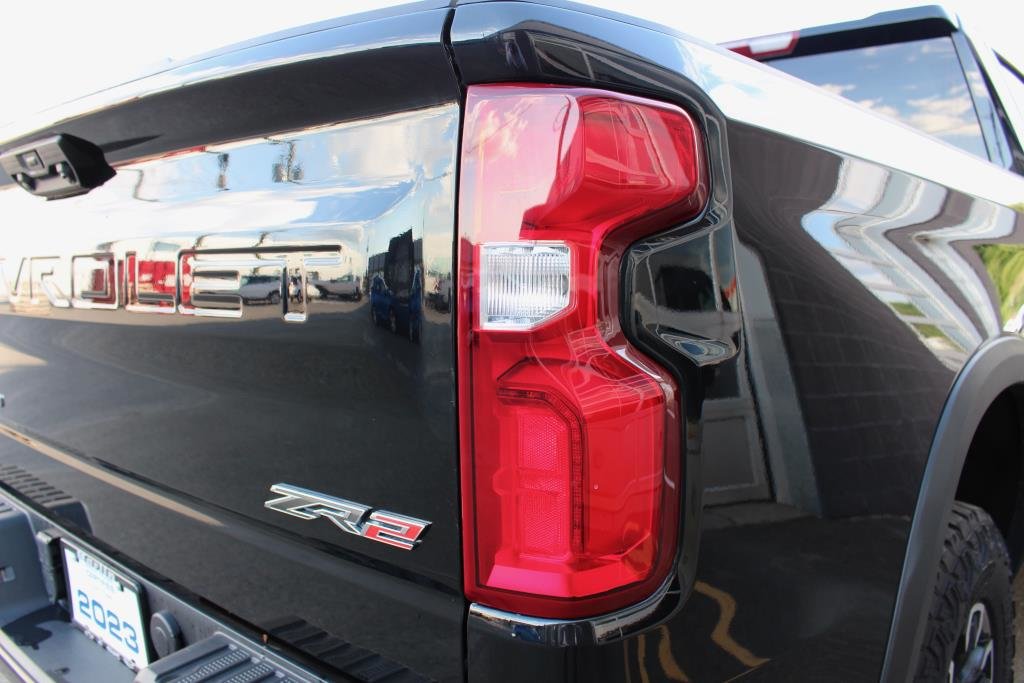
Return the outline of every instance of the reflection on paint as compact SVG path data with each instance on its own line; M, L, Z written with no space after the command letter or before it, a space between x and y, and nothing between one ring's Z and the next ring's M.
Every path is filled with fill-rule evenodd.
M738 643L730 632L731 626L737 610L736 600L727 592L701 581L697 581L694 586L695 591L704 595L715 601L718 605L720 612L718 620L712 634L712 640L721 648L747 667L755 668L764 664L770 660L755 655L748 649Z
M128 164L101 191L46 206L48 225L74 225L55 254L51 236L33 231L14 231L0 255L0 300L11 312L50 315L58 308L126 310L131 313L180 314L192 318L265 318L276 312L286 322L305 322L311 315L341 310L341 302L370 301L366 318L418 342L426 307L441 315L450 311L452 291L451 215L454 192L451 164L458 121L457 106L446 106L202 147ZM5 192L5 216L25 225L38 220L39 203L21 193Z
M772 66L817 85L827 91L854 101L863 106L944 140L982 158L988 159L981 131L962 68L950 37L937 37L928 39L772 60Z
M889 173L869 163L853 159L843 159L835 192L825 204L803 216L803 228L842 266L904 322L946 367L957 369L983 340L997 333L1009 318L1004 310L1001 322L994 309L988 276L976 261L982 254L974 244L1012 236L1016 217L1011 209L983 202L971 202L963 219L951 221L945 204L951 199L946 189L921 179ZM1005 304L1015 312L1020 308Z
M974 247L989 275L996 290L1001 318L1007 331L1021 332L1020 319L1024 305L1024 246L1013 244L981 244Z

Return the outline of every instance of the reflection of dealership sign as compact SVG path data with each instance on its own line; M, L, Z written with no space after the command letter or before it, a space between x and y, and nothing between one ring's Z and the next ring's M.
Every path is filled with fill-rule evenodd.
M0 260L0 301L6 300L14 308L47 305L58 308L95 309L122 309L139 313L177 314L201 317L242 318L247 306L259 303L278 306L285 322L303 322L308 318L310 281L340 275L351 275L350 268L343 272L340 248L335 246L288 251L279 248L272 250L189 251L140 253L127 250L121 253L103 252L67 257L28 257L14 263Z

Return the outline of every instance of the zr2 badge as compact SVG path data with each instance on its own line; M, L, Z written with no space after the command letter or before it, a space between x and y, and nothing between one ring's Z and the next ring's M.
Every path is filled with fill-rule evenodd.
M266 508L306 520L321 518L327 519L343 531L405 550L413 550L420 542L431 522L382 510L375 510L369 506L284 483L271 485L270 491L281 496L264 502Z

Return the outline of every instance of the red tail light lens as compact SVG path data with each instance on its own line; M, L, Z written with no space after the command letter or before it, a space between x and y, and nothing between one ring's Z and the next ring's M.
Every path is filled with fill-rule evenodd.
M702 147L694 121L681 109L657 102L591 89L503 85L469 88L461 158L459 351L466 595L475 601L502 609L544 617L573 618L612 611L653 593L673 567L679 510L679 424L677 391L671 379L627 343L619 327L619 265L624 248L642 236L668 228L698 213L707 195Z

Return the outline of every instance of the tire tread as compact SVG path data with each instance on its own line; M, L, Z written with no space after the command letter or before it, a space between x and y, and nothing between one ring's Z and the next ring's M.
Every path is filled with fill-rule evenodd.
M987 512L977 506L955 501L947 524L942 555L940 559L932 604L929 611L927 627L918 664L917 682L946 681L947 667L960 635L967 611L974 602L976 588L990 576L997 584L1001 604L990 606L990 617L1011 632L997 643L998 667L1004 672L1004 681L1012 681L1012 668L1014 637L1012 630L1014 607L1010 591L1010 562L1004 539Z

